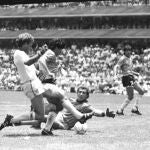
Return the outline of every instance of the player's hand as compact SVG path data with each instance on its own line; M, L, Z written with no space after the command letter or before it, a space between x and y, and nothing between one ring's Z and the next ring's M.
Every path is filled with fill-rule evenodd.
M42 71L39 71L37 77L38 75L38 77L42 82L46 77Z
M114 111L110 111L108 107L106 110L106 115L107 117L111 117L114 118L115 116L115 115Z
M39 56L42 56L48 49L47 45L46 44L44 45L43 46L39 48L38 52L37 52Z

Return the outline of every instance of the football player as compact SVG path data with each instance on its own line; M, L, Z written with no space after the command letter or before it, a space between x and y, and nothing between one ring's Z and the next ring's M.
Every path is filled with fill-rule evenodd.
M69 99L75 108L82 113L92 113L97 117L103 117L105 116L114 118L115 117L115 113L113 111L109 111L108 107L105 112L99 109L97 109L92 106L88 103L89 93L89 89L87 87L81 86L77 89L77 98L75 99L71 98ZM64 109L63 111L59 112L53 124L52 128L55 129L59 129L70 130L78 121L68 110ZM45 113L47 114L55 109L55 106L47 103L45 103Z
M139 93L139 97L136 99L133 107L131 111L133 113L138 115L142 115L140 111L139 110L139 101L142 97L144 93L144 91L140 86L135 79L136 76L139 76L139 73L133 71L133 65L131 55L132 52L130 48L129 47L125 47L124 51L124 55L120 58L117 64L114 68L114 75L116 79L118 70L122 71L121 72L122 83L125 88L126 88L127 96L127 97L121 106L117 111L116 113L119 115L124 115L124 110L133 99L134 97L134 90L135 90Z
M32 50L32 47L34 42L34 38L31 34L27 33L23 33L18 36L17 41L18 49L15 51L14 56L14 62L16 66L21 79L21 83L23 90L25 94L30 100L34 111L31 112L26 114L21 115L17 117L14 117L10 115L7 115L4 121L0 126L0 130L8 126L16 125L33 124L33 123L46 122L46 124L44 128L41 133L43 135L53 135L51 129L53 123L55 118L56 117L58 112L65 108L75 116L80 122L84 122L88 119L92 117L93 115L92 113L88 114L83 114L77 110L75 108L70 102L66 100L65 96L63 91L56 86L52 84L49 84L43 85L39 79L36 74L37 70L33 64L45 53L47 49L43 48L39 51L38 51L36 55L29 57L28 53ZM48 118L46 115L45 117L43 98L44 97L47 99L48 103L53 103L56 107L55 111L48 113ZM26 121L28 122L23 122Z

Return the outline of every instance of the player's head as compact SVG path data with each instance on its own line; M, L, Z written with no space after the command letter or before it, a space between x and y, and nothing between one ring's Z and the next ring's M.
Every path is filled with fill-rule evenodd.
M131 48L131 46L130 45L126 45L124 49L124 54L126 57L130 57L132 53Z
M25 51L26 51L29 50L27 51L31 50L34 42L34 38L31 34L27 33L22 33L21 35L20 33L16 40L16 43L19 48Z
M87 100L89 97L89 89L87 87L81 86L77 89L77 100L80 102L87 101Z
M51 50L55 52L55 55L59 55L60 54L62 49L65 47L65 43L61 40L59 39L52 39L49 44L50 44L49 47Z

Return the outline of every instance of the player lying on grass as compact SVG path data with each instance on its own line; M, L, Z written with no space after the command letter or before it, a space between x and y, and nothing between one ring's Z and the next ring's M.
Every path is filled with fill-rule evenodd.
M115 113L113 111L109 111L108 107L107 110L105 112L101 110L97 109L96 109L89 104L88 101L89 95L89 91L87 87L82 86L77 89L77 98L75 99L71 98L69 99L76 109L82 113L89 113L93 112L95 117L103 117L105 116L114 118L115 117ZM52 128L55 129L63 129L68 130L72 128L78 120L69 112L66 110L62 110L64 111L59 112L53 124ZM51 105L52 104L45 103L45 114L47 114L55 109L55 106ZM38 127L40 127L39 125Z
M136 90L137 91L139 95L137 99L136 98L135 103L131 111L133 113L139 115L141 115L141 112L139 110L139 101L142 97L144 93L144 91L140 86L135 79L136 76L140 76L139 75L138 73L133 71L133 61L131 57L131 52L133 51L127 47L125 47L124 51L124 55L120 58L117 64L114 69L114 75L116 78L118 69L121 71L122 79L122 83L125 88L126 88L127 96L127 97L121 106L117 111L116 114L120 115L124 115L124 110L129 104L133 99L134 97L134 90Z
M47 49L44 48L37 52L37 54L31 57L30 58L28 54L32 49L32 47L34 42L34 38L31 34L27 33L23 33L18 36L17 41L18 49L15 51L14 56L14 62L17 68L21 80L21 84L25 95L30 99L32 107L34 108L34 111L17 116L19 117L14 117L10 115L7 115L4 121L0 126L0 130L8 126L17 125L28 125L39 124L39 122L46 122L46 124L44 128L41 133L43 135L52 135L51 128L55 118L57 116L58 112L65 108L75 116L80 122L84 122L88 119L92 117L92 113L87 114L83 114L76 109L70 102L66 100L65 96L63 91L56 86L57 85L47 84L43 85L37 76L37 71L34 65L33 64L45 53ZM56 107L55 111L51 112L49 112L46 117L45 115L44 108L44 104L43 97L47 98L48 103L53 103Z

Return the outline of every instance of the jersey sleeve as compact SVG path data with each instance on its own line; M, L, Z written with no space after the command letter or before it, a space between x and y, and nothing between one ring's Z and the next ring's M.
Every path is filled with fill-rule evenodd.
M84 103L84 105L82 107L83 113L89 113L93 111L92 106L90 104L86 103Z
M24 64L24 59L23 55L20 54L22 53L16 52L14 55L14 63L17 67L18 64Z

